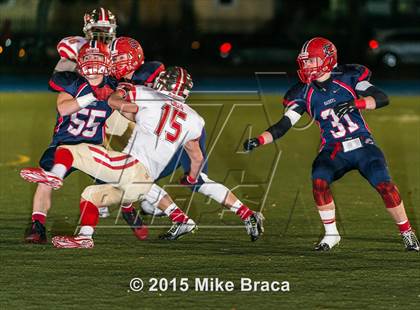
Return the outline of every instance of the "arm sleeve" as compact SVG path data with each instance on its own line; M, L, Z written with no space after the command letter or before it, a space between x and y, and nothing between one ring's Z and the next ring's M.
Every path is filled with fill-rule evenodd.
M369 82L365 80L358 83L357 84L355 88L356 92L359 96L365 97L370 96L374 98L375 100L376 105L376 109L381 108L389 104L389 99L387 95L382 91L373 85Z
M305 111L302 107L297 104L292 104L281 119L275 124L269 127L266 131L270 132L274 140L277 139L281 138L292 126L297 123L297 122Z

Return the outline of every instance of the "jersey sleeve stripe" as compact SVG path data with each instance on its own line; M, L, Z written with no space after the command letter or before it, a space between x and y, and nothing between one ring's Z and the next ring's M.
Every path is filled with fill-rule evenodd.
M84 83L80 86L79 87L76 93L76 96L74 97L78 97L79 95L83 90L87 85L88 87L88 83L86 82Z
M154 81L154 80L158 74L165 70L165 68L163 64L162 64L147 78L146 83L150 83Z
M56 84L53 80L49 80L49 86L54 90L60 92L64 92L65 90L64 88Z
M283 99L283 105L288 107L294 104L295 102L295 100L292 100L290 101L286 99Z
M334 83L342 87L348 91L353 97L355 100L357 97L357 96L355 92L352 88L352 87L341 81L337 80L333 80L333 84Z
M358 81L361 81L367 78L369 74L369 71L366 67L365 70L361 76L359 77Z
M63 42L60 42L57 47L57 49L61 57L61 53L64 53L71 57L76 58L77 56L77 54L70 46ZM65 57L64 55L63 57Z
M312 95L314 91L313 87L312 89L311 87L310 90L308 92L306 103L306 107L308 114L312 117L311 107L311 103Z

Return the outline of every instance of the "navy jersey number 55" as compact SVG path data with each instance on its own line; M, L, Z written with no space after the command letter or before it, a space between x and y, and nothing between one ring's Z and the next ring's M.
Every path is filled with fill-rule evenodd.
M45 170L50 170L54 162L54 156L57 146L65 144L77 144L81 143L102 144L105 136L105 123L107 119L111 114L112 110L109 106L106 101L98 101L92 103L86 107L70 115L62 116L58 113L51 143L40 159L40 166ZM65 92L76 98L93 92L92 86L90 86L86 79L74 72L58 72L53 74L49 82L49 87L52 91L59 92ZM117 85L117 81L109 77L104 77L104 80L99 87L108 87L115 89Z

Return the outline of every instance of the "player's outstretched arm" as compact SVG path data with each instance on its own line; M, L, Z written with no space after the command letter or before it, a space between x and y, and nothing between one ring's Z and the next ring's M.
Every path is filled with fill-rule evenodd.
M127 86L129 85L119 85L116 91L110 96L108 100L108 104L111 108L120 112L124 116L130 120L135 121L135 115L138 111L138 106L126 100L129 98L128 94L132 87L134 87L133 85Z
M389 99L387 95L382 91L367 81L362 81L357 84L355 89L357 94L360 98L339 104L334 109L335 114L340 118L347 113L352 111L356 109L363 110L361 109L372 110L381 108L389 104Z
M304 111L296 111L290 108L281 119L275 124L270 127L260 135L256 138L247 139L243 144L244 150L248 152L262 145L271 143L275 140L280 138L299 120L303 112Z
M59 92L57 99L57 110L60 116L65 116L70 115L84 108L93 102L97 100L93 93L88 94L80 97L74 98L69 94L65 92Z
M189 140L184 146L184 148L187 153L189 157L191 162L189 175L187 176L188 180L187 178L188 183L192 184L196 183L196 181L199 177L200 170L204 160L204 157L200 147L199 141L197 140Z

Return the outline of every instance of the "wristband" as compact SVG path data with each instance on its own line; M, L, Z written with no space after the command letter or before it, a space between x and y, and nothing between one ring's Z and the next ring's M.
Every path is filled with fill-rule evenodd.
M359 109L366 109L366 100L363 98L359 98L361 99L356 99L354 102L356 108Z
M188 175L187 174L187 178L186 178L188 183L193 184L194 184L198 181L196 179Z
M265 144L265 140L263 136L261 134L258 138L258 140L260 144L260 145L264 145Z
M79 97L75 98L80 108L84 108L88 106L90 104L97 100L93 93L89 93L89 94Z

